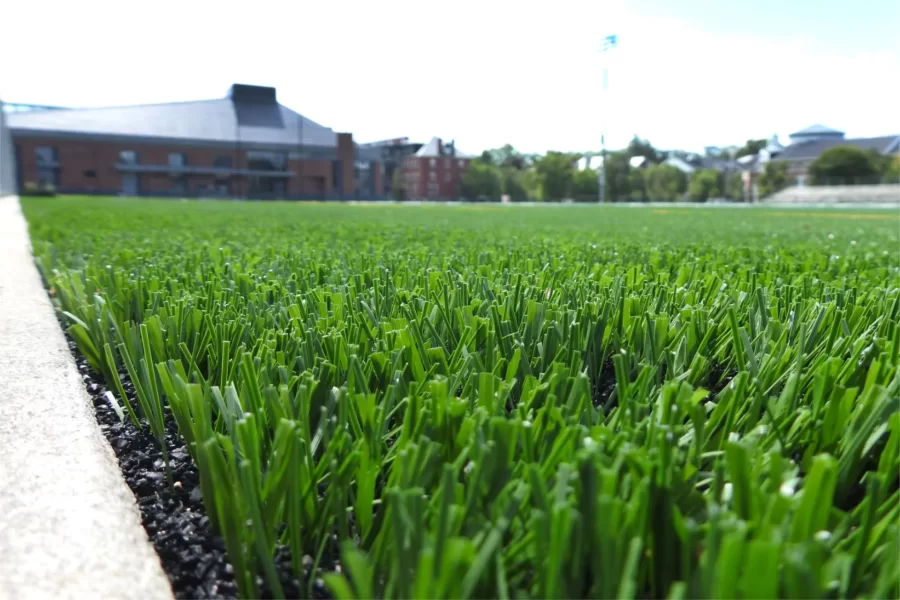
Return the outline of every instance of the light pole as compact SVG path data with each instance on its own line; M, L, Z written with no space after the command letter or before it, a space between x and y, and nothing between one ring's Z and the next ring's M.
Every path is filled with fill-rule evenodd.
M608 80L608 66L604 59L603 70L603 77L602 96L603 98L601 116L601 149L602 163L598 174L599 194L599 203L604 203L606 200L606 166L607 157L605 139L606 114L608 106L607 96ZM603 38L599 51L602 58L605 53L617 47L617 35L613 34Z

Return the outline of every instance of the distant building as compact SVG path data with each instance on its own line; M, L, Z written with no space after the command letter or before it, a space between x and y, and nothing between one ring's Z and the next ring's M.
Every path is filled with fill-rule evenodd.
M94 109L26 110L5 115L18 159L18 181L51 184L64 193L172 196L211 196L261 199L312 198L381 198L385 183L380 151L357 146L350 133L340 133L311 120L278 103L275 88L234 83L225 99Z
M814 125L790 135L791 144L782 150L776 157L778 161L784 161L788 163L788 175L797 181L797 185L804 185L808 177L808 170L810 166L825 150L838 146L850 146L865 150L872 150L882 154L892 154L900 151L900 134L868 138L854 138L846 139L844 132L836 130L820 125Z
M695 154L688 154L680 155L669 152L669 156L662 163L677 168L684 173L689 176L699 169L706 169L715 170L723 173L736 172L741 169L737 161L707 156L702 156Z
M644 169L649 167L653 164L644 156L634 156L629 159L629 164L630 168L635 169Z
M455 200L461 196L461 185L463 176L468 168L472 157L457 150L454 143L445 145L440 138L434 137L414 154L403 159L403 172L407 198L415 200Z
M384 175L381 193L387 196L391 195L393 178L396 171L402 169L403 161L406 157L415 155L425 144L420 142L410 142L408 137L401 137L361 144L359 148L377 152L383 165Z

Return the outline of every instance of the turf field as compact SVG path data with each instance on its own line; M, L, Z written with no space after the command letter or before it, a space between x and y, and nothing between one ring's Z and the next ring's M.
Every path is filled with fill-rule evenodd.
M284 570L272 556L289 551L294 576L310 591L305 555L326 566L326 587L337 598L572 598L576 597L789 598L897 597L900 593L900 215L892 211L752 208L682 208L346 205L74 198L25 198L35 257L79 349L116 389L123 415L161 438L166 421L175 421L199 470L206 511L224 539L243 597L283 593ZM128 394L116 374L136 388Z

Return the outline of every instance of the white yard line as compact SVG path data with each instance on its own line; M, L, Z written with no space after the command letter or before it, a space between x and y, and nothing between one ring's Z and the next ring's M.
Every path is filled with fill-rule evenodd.
M133 495L125 483L115 457L94 419L93 408L32 259L25 220L16 197L0 198L0 600L36 598L169 599L173 596L156 554L147 539Z

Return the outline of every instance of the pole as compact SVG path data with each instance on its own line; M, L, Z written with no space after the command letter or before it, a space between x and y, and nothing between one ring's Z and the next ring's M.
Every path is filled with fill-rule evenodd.
M598 200L601 204L607 201L606 194L607 154L605 138L605 132L607 121L606 115L608 106L607 90L608 88L608 66L604 59L602 90L601 129L601 152L602 162L598 177L599 196ZM608 35L603 39L600 50L601 58L605 56L606 52L615 48L617 44L617 35Z

